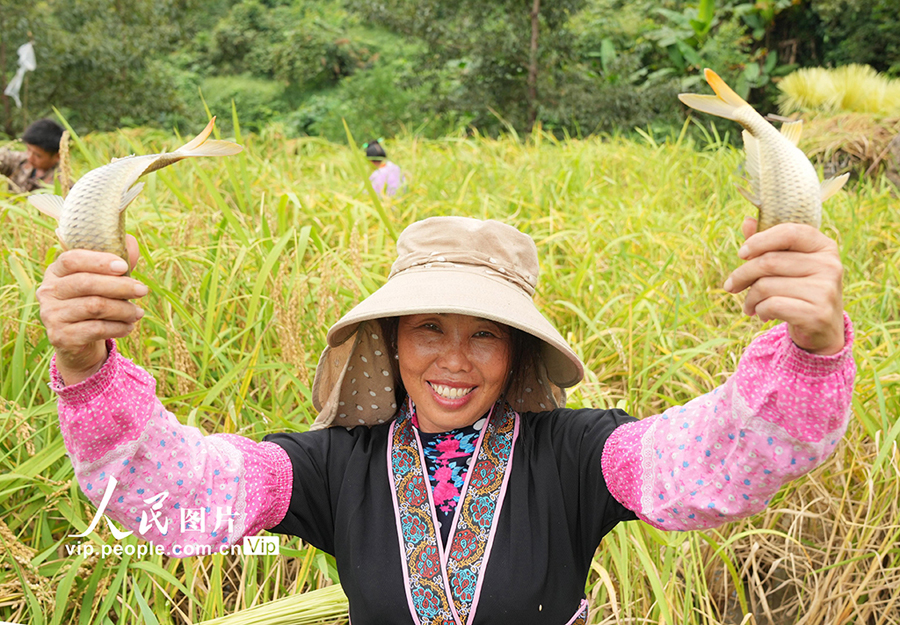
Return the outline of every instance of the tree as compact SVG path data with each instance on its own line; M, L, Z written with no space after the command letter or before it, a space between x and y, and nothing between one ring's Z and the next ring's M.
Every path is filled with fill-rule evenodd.
M497 125L491 110L496 111L517 129L528 131L538 116L541 105L541 84L551 86L559 69L564 66L570 50L566 30L570 17L584 6L586 0L563 0L543 4L538 0L498 0L492 3L473 0L352 0L350 6L368 20L405 36L418 38L426 44L427 53L421 60L423 71L450 73L447 79L457 81L460 87L435 105L438 111L457 110L471 113L475 125L483 128Z

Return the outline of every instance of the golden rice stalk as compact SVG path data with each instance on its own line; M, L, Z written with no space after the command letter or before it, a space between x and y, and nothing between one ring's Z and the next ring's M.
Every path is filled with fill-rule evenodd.
M0 423L4 423L4 429L10 429L15 428L18 440L24 441L26 451L30 456L34 456L36 452L33 439L35 432L34 428L28 423L28 418L17 404L13 401L0 398Z
M72 176L70 159L69 154L69 145L70 135L68 130L65 130L60 138L59 149L59 178L61 189L61 197L67 196L72 184Z
M348 619L348 602L339 584L287 597L258 606L237 612L227 616L201 622L195 625L322 625L334 623L346 623Z
M197 368L186 343L181 334L172 323L168 323L168 338L173 368L176 372L175 377L175 390L178 395L184 395L189 393L194 388L197 372Z
M302 310L304 302L308 293L308 287L305 280L293 288L289 289L288 296L284 296L284 285L287 281L292 261L283 264L277 275L272 299L278 336L282 352L282 359L294 367L299 378L305 382L309 380L309 372L306 366L306 352L304 348L305 338Z

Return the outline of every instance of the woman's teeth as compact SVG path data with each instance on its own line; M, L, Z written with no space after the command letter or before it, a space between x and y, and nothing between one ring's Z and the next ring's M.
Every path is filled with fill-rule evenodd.
M462 388L458 388L435 384L431 384L432 387L437 394L446 399L456 399L464 396L471 392L475 387Z

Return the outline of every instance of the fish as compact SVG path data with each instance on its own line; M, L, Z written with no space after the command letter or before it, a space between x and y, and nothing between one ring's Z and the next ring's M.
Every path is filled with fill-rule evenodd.
M36 194L28 197L28 202L40 211L58 221L57 236L64 250L81 249L113 253L128 262L125 227L125 210L139 195L145 184L137 180L147 174L187 158L203 156L225 156L240 153L244 146L228 141L208 140L217 118L213 117L203 131L190 141L173 152L139 156L133 155L112 160L110 163L91 170L76 182L65 198L49 194Z
M778 224L788 222L806 224L820 229L822 217L822 203L841 189L849 177L849 172L820 182L814 167L805 154L797 147L802 131L802 120L788 121L782 124L780 132L727 85L712 69L704 70L705 79L717 95L679 94L680 101L693 109L735 121L743 127L742 136L746 155L745 168L749 189L738 187L738 191L759 209L757 231L761 232Z

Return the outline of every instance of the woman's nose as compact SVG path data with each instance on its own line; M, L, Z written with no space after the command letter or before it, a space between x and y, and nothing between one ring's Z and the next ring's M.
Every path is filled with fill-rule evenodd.
M450 371L468 371L471 367L471 363L469 359L464 341L457 339L448 339L443 347L443 352L438 360L438 365Z

